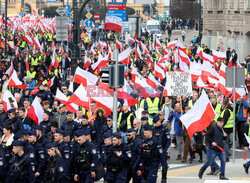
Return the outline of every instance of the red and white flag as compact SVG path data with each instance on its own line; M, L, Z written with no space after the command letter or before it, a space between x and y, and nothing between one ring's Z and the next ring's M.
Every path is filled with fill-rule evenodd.
M8 46L12 49L14 49L14 43L8 41Z
M59 90L61 89L57 89L55 99L56 100L60 101L61 103L66 105L68 101L68 97L67 96L63 94L64 93Z
M8 110L13 108L12 106L13 104L15 108L18 108L18 106L15 98L11 93L9 90L4 90L3 94L2 103L4 103L4 109L7 113Z
M58 68L59 62L57 58L57 56L55 50L56 49L53 50L52 61L50 65L48 70L50 71L52 67L53 66L56 70Z
M95 73L96 71L99 75L100 71L100 70L102 67L106 67L108 65L109 59L108 61L108 56L107 54L104 58L101 54L99 54L98 61L90 66L92 67L92 68Z
M190 138L191 140L193 135L196 132L202 131L210 125L211 121L216 115L216 114L213 108L205 91L203 90L201 95L191 110L190 110L182 116L180 118L183 124L186 128Z
M219 80L219 75L215 70L210 63L205 61L202 65L201 69L202 71L201 77L204 82L208 82L208 77L218 80Z
M158 40L157 36L155 36L155 47L157 47L161 48L161 43L159 39Z
M212 49L214 61L219 60L217 59L224 60L226 57L226 52L223 52L217 51L213 49Z
M27 72L29 69L29 58L28 53L25 60L26 68Z
M196 53L201 59L203 55L203 52L200 46L198 46L197 49Z
M158 92L147 83L145 78L141 78L137 77L135 79L135 86L140 89L140 95L144 97L145 98L151 96L155 96L157 93Z
M203 53L203 60L210 62L212 64L214 64L215 63L214 58L213 56L205 53Z
M33 42L32 38L28 35L24 35L26 36L23 38L27 43L28 44L34 43Z
M222 76L221 75L218 83L218 87L217 85L218 88L222 93L225 97L229 97L230 94L232 94L232 88L227 88L225 85L225 78Z
M14 70L10 78L8 85L12 87L15 87L21 89L25 89L27 86L24 84L18 79L16 71Z
M223 64L220 66L219 75L222 76L225 80L226 76L226 67L228 67L224 64Z
M196 82L201 75L201 64L200 63L196 63L195 61L191 62L190 63L190 72L192 79L193 82Z
M85 63L84 67L86 71L91 65L91 62L89 58L87 57L87 53L85 53L84 61Z
M53 87L55 76L53 77L49 80L47 84L48 84L48 88L50 88L52 85Z
M162 80L166 77L165 74L164 70L161 68L156 64L155 65L155 76L156 78L160 78Z
M10 66L5 73L6 74L10 77L12 74L14 70L13 63L11 60L11 65Z
M85 87L87 87L87 85L96 84L98 80L98 77L95 75L89 72L84 70L79 67L77 67L74 78L74 82L80 84L81 84Z
M135 39L134 39L131 37L128 38L130 43L131 44L135 43Z
M33 43L36 47L39 51L40 50L41 46L39 41L37 37L34 37L33 39Z
M171 48L175 47L175 46L177 42L177 40L176 40L169 42L167 45L167 49L171 49Z
M141 54L141 52L138 44L137 43L136 52L136 57L142 59Z
M134 97L133 97L129 94L133 91L132 89L125 78L124 79L124 86L122 88L118 88L118 92L117 97L120 99L128 100L127 101L130 107L131 106L132 106L136 104L137 102Z
M181 50L179 50L179 55L180 59L184 62L189 66L190 64L190 60L187 54Z
M130 56L131 50L132 49L128 48L127 49L120 53L119 53L118 57L118 61L119 63L128 64L130 63Z
M80 84L80 85L76 90L71 96L68 100L67 103L73 103L78 105L88 110L89 110L89 97L87 96L87 92L85 88L84 88L82 84Z
M116 45L117 49L121 49L122 48L122 44L117 38L116 41Z
M201 77L200 76L197 80L195 87L196 88L205 88L210 86L206 84L202 81Z
M146 81L148 84L149 85L155 89L157 89L157 86L161 86L161 85L155 78L152 74L153 73L150 73L147 79L146 80Z
M107 16L105 22L104 30L112 30L120 33L121 31L122 23L122 19L118 17L114 16Z
M39 125L42 120L43 122L43 113L44 111L41 105L37 96L36 96L32 104L27 113L27 114L32 120L36 122L37 125Z

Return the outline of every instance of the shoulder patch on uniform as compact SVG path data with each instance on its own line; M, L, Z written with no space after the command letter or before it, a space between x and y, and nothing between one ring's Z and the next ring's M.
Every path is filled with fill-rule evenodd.
M30 157L29 155L30 158L34 158L34 153L30 153Z
M59 169L60 172L64 172L62 171L64 170L62 166L60 166Z

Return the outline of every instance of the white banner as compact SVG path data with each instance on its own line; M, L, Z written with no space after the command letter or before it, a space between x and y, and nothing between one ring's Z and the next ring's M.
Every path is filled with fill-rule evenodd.
M165 88L167 89L167 95L170 96L192 96L192 84L191 77L190 73L186 72L166 72L167 80L166 79L166 84Z

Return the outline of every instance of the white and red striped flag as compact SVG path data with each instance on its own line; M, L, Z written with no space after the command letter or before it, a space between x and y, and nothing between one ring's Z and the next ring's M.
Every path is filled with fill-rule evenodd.
M21 89L25 89L27 86L24 84L18 79L16 71L14 70L10 78L8 85L12 87L15 87Z
M18 106L15 98L11 93L9 90L4 90L3 94L2 103L4 103L4 109L7 113L8 110L13 108L12 105L16 108L18 108Z
M120 33L121 31L122 23L122 19L118 17L114 16L107 16L105 22L104 30L112 30Z
M132 49L128 48L127 49L120 53L119 53L118 57L118 61L119 63L128 64L130 63L130 54L131 50Z
M79 84L83 84L83 86L87 87L87 85L92 84L96 84L98 80L98 77L95 75L82 69L79 67L77 67L74 78L74 82Z
M41 105L37 96L36 96L32 104L27 113L27 114L32 120L36 122L37 125L39 125L42 120L43 122L43 113L44 111Z

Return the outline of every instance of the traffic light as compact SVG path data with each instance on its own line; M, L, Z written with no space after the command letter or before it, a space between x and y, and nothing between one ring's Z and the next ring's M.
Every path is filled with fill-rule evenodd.
M115 69L115 65L108 65L110 66L101 68L100 77L101 75L101 82L108 83L110 88L114 88L115 86L114 80L115 76L115 72L114 74ZM124 86L124 65L122 64L118 64L118 80L117 87L121 87Z

